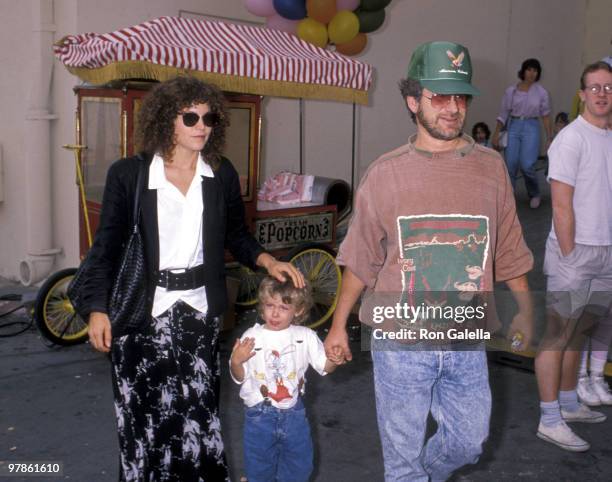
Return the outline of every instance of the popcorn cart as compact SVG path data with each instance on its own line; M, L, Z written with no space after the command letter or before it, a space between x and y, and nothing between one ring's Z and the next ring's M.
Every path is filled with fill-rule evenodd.
M307 325L316 327L328 320L335 309L341 283L341 272L335 262L336 224L350 212L351 188L345 181L316 177L312 181L312 200L287 206L257 200L257 188L259 181L262 105L263 96L324 99L365 104L373 70L369 65L308 44L288 33L249 26L185 18L163 17L104 35L90 34L67 36L55 44L55 53L69 71L85 82L76 88L75 144L64 146L74 151L80 192L80 250L82 257L89 247L99 219L106 172L114 160L139 151L134 139L135 123L142 98L155 83L179 75L192 75L217 85L225 92L231 117L225 154L239 173L247 223L256 239L270 252L295 264L312 284L314 303ZM88 327L75 313L66 295L66 289L77 268L69 268L53 274L40 289L35 309L35 318L43 334L53 342L66 345L84 341ZM255 305L257 288L263 274L239 265L226 254L227 277L240 280L236 304Z

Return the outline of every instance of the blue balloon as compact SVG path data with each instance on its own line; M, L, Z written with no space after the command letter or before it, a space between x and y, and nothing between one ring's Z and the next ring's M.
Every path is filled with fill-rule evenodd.
M306 0L274 0L273 4L276 11L279 15L285 18L292 20L300 20L306 17Z

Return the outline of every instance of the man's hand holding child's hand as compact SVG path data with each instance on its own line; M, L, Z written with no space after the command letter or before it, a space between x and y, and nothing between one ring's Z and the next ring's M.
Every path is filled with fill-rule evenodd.
M342 348L338 346L334 346L336 347L332 347L331 352L327 354L328 360L337 365L343 364L344 360L344 354Z

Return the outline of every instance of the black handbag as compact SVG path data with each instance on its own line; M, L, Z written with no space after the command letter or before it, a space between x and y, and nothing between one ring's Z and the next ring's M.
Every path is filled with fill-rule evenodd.
M142 189L144 164L140 162L134 200L133 218L134 222L130 236L124 246L119 265L116 270L110 296L107 307L107 311L111 324L112 336L116 337L136 331L143 326L148 318L147 305L147 277L144 253L144 248L139 228L140 212L140 197ZM89 254L82 262L67 289L67 294L75 310L84 320L88 318L84 315L86 304L82 289L88 277L88 269L91 263Z

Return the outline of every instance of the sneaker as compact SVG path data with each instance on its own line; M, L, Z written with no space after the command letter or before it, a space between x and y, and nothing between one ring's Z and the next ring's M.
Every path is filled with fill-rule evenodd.
M578 410L570 412L565 410L561 409L561 414L565 422L572 422L595 423L600 423L605 421L607 417L603 413L592 410L584 404L578 404L581 406Z
M612 394L610 388L608 384L602 376L595 376L590 378L591 391L598 396L601 405L612 405Z
M529 204L531 209L536 209L540 206L541 202L541 198L538 196L534 196L536 197L531 198Z
M597 406L601 405L601 401L596 391L595 392L591 382L591 378L587 376L580 376L578 382L576 389L577 394L580 401L584 404L588 406Z
M565 422L549 427L544 425L540 422L536 436L545 441L552 443L565 450L575 452L583 452L589 450L590 444L581 438L572 431Z

